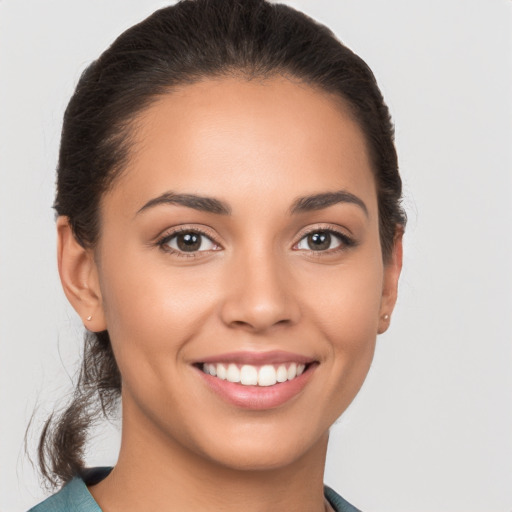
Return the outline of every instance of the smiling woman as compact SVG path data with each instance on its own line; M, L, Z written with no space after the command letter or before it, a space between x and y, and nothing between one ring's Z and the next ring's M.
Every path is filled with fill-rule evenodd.
M396 299L405 218L400 206L401 188L389 115L370 69L325 28L290 7L253 0L187 0L157 12L119 37L83 74L64 117L56 198L59 270L64 291L87 328L83 368L73 402L59 419L47 423L39 445L43 474L63 489L33 510L119 511L163 510L214 510L275 511L357 510L322 483L329 429L354 399L370 367L377 335L387 330ZM114 469L85 469L82 457L87 430L98 412L114 410L120 396L122 405L122 444Z

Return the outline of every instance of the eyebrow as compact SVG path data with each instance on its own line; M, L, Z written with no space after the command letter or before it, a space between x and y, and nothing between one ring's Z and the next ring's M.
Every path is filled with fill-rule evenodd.
M231 215L231 209L229 205L219 199L191 194L182 194L170 192L166 192L157 197L152 199L145 204L137 211L137 215L146 210L162 204L179 205L205 212L224 215ZM323 209L339 203L347 203L354 204L360 207L368 217L368 210L365 204L360 198L353 194L344 190L339 191L320 193L301 197L295 200L290 208L290 214L294 214Z
M364 202L357 196L345 190L338 190L340 191L322 193L301 197L295 200L290 209L290 213L294 214L323 209L339 203L348 203L357 205L363 210L366 216L368 216L368 210Z
M180 205L197 210L216 214L227 215L231 214L231 209L229 205L217 199L208 197L200 196L192 194L180 194L171 192L167 192L149 201L137 211L137 215L146 210L162 204Z

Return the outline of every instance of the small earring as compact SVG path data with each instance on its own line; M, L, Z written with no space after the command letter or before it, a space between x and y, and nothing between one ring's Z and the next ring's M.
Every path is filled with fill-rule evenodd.
M89 315L86 319L87 321L91 321L92 319L92 315Z
M387 314L383 315L383 319L384 321L388 321L390 317L388 316L390 315Z

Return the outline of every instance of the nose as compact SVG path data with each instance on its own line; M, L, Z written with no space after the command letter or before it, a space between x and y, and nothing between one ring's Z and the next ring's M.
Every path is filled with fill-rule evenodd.
M221 316L224 323L232 328L239 328L255 332L264 332L276 326L292 325L298 322L300 315L300 310L297 298L294 294L294 286L292 276L284 261L280 261L271 254L264 254L260 253L247 256L240 255L227 270L229 274L228 281L221 309Z

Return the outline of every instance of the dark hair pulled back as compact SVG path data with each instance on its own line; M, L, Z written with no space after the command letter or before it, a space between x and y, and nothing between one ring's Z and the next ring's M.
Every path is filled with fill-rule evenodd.
M337 40L329 29L290 7L261 0L185 0L156 12L118 37L106 51L84 71L64 115L57 176L57 192L54 206L57 214L68 217L75 237L84 247L94 247L100 234L101 223L99 208L101 197L122 171L129 155L131 126L137 115L159 97L176 87L214 77L237 76L247 79L286 75L342 98L363 130L372 160L378 198L380 237L384 261L390 256L397 231L405 226L405 216L401 206L401 187L391 119L373 74L365 62ZM115 411L121 390L121 378L111 348L108 331L97 333L87 332L81 369L71 404L60 416L50 418L45 425L39 444L39 456L42 473L52 484L57 485L83 473L83 453L89 429L102 414L108 415Z

